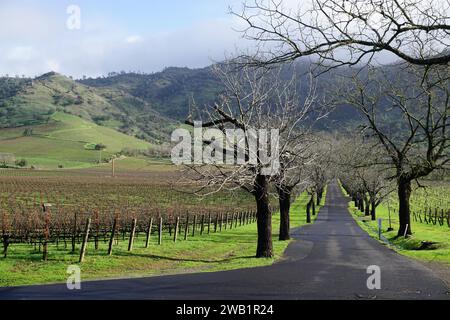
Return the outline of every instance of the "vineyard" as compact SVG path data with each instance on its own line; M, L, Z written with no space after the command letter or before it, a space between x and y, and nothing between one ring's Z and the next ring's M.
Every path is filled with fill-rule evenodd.
M414 190L410 205L411 207L412 218L414 222L419 223L445 227L450 227L450 184L443 182L432 182L426 181L423 187ZM396 216L398 204L397 197L390 196L392 197L385 203L394 216Z
M398 213L398 205L394 193L380 205L377 210L377 219L381 218L381 234L379 234L378 221L373 221L351 204L351 211L361 227L378 240L380 236L396 250L405 255L428 262L439 262L446 266L450 266L450 235L449 212L449 196L450 186L447 182L429 181L421 182L427 187L415 189L412 194L411 201L411 221L414 231L412 236L407 238L397 236L397 229L399 224Z
M269 265L281 257L289 242L274 241L274 259L258 259L254 257L257 236L255 218L254 200L248 193L225 191L201 198L192 195L193 186L176 184L179 174L166 166L153 165L144 169L123 162L115 178L110 177L108 168L54 171L26 170L0 170L0 231L2 236L0 245L0 286L22 285L65 281L67 266L82 262L83 279L144 276L199 271L216 271ZM291 224L296 227L306 224L306 207L310 200L308 194L303 194L292 204ZM273 214L273 236L278 238L280 214ZM273 212L277 209L278 201L274 198L271 202Z
M174 242L205 234L220 232L255 222L255 214L250 196L240 193L224 192L200 199L190 193L192 186L180 185L175 186L169 182L177 175L173 172L129 174L125 174L114 179L104 175L104 172L67 172L53 173L14 171L0 176L0 200L2 240L4 258L8 257L9 247L26 244L35 252L42 253L42 260L48 260L54 250L63 250L73 254L80 254L80 263L84 258L87 245L92 242L94 251L107 246L107 254L112 256L114 249L122 240L128 243L128 251L132 252L135 241L142 240L142 246L149 247L155 241L158 246L169 239Z

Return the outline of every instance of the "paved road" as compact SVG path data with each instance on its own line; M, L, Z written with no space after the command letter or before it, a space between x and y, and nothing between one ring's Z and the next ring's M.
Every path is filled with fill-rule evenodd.
M347 211L347 202L336 184L332 184L327 195L327 205L323 207L315 224L294 231L295 242L288 247L284 261L268 267L213 273L169 276L139 279L90 282L83 283L81 291L74 292L68 291L64 285L11 288L0 289L0 299L178 299L182 300L211 299L256 299L261 300L284 299L450 299L448 289L443 282L422 265L399 255L374 240L361 230ZM367 290L367 266L378 265L381 269L381 290Z

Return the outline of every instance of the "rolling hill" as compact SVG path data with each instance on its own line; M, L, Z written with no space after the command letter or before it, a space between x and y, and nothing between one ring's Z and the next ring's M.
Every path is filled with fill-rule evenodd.
M107 77L89 78L75 80L54 72L50 72L34 79L22 78L0 77L0 152L16 154L39 166L49 166L54 167L59 165L73 167L92 165L98 158L98 153L85 148L86 144L102 143L108 146L105 155L115 154L125 148L135 149L148 148L152 145L167 142L173 129L186 119L192 97L199 106L212 105L223 90L222 84L212 71L211 67L200 69L168 68L160 72L151 74L131 73L110 73ZM355 110L348 106L340 106L330 112L327 117L319 122L317 129L330 131L346 129L357 124L361 118ZM326 92L326 88L341 79L336 72L350 72L338 69L317 80L317 93L320 100ZM296 69L286 68L284 76L291 77L293 70L309 70L310 64L300 65ZM308 89L304 85L307 81L306 77L300 77L301 81L299 92L304 94ZM24 131L28 128L34 129L31 136L24 136Z
M108 77L88 78L78 82L98 90L123 90L133 96L138 97L151 105L154 110L175 121L184 121L188 115L190 105L193 98L198 106L213 105L216 101L217 95L224 91L221 81L214 74L211 67L198 69L180 68L171 67L159 72L151 74L125 73L110 73ZM332 111L319 123L318 128L322 130L339 130L348 126L361 119L357 112L350 106L341 106ZM290 80L294 71L299 73L299 92L302 97L306 97L308 90L309 77L306 72L312 67L308 62L296 62L295 68L286 67L282 75ZM317 87L316 91L319 97L325 94L331 83L339 81L337 75L342 72L349 72L342 69L338 71L331 71L324 77L319 78L316 83Z
M145 150L153 147L150 143L119 132L113 129L98 125L76 116L56 111L49 119L46 124L17 128L9 128L0 130L0 153L13 153L17 159L26 159L29 165L37 168L54 169L59 167L68 168L77 168L88 167L96 165L100 159L105 160L127 148L139 150ZM107 147L103 151L95 150L95 144L102 144Z
M212 72L210 67L199 69L179 68L171 67L157 73L151 74L123 73L111 73L109 77L89 78L79 82L94 88L106 90L122 90L149 103L157 112L169 118L181 121L185 120L189 110L189 106L193 97L194 97L197 104L201 106L213 103L219 93L223 91L223 87L220 81Z
M45 124L55 112L63 112L81 117L86 120L114 129L126 134L154 143L167 140L174 122L162 116L145 101L118 88L92 88L55 72L51 72L34 79L0 78L0 128L12 128L25 126Z

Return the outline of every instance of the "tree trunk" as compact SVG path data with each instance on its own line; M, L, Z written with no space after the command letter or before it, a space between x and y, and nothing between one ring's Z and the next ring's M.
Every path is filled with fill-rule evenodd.
M313 216L316 216L316 208L315 204L314 193L311 198L312 210L312 212Z
M289 190L285 187L280 187L282 188L278 188L279 201L280 209L280 227L279 240L282 241L290 240L290 212L291 198L291 194Z
M398 236L412 235L412 231L410 217L410 207L411 185L411 180L402 180L400 179L398 183L399 210L399 219L400 225L398 233Z
M311 202L310 200L307 204L306 208L307 222L308 224L312 222L311 219Z
M8 249L10 242L9 243L10 236L6 234L4 236L3 234L3 238L2 236L4 250L3 251L4 258L6 258L8 253Z
M376 219L376 208L377 206L375 201L371 201L371 217L372 221L375 221Z
M322 187L318 192L317 195L317 206L320 206L322 201L324 190Z
M268 184L267 177L259 174L256 178L255 183L255 198L257 206L257 218L258 240L256 258L269 258L273 257L272 230L272 218L269 206L268 188Z
M359 200L359 208L360 212L364 213L365 212L364 201L362 197L360 195Z
M370 204L369 200L367 196L364 197L365 211L365 216L370 216Z

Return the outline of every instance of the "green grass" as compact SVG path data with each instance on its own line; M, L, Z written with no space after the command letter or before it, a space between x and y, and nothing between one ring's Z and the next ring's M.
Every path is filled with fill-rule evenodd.
M156 276L167 274L173 274L195 272L210 272L254 267L267 266L282 258L284 252L291 241L278 241L279 219L279 214L273 216L274 258L266 259L258 259L254 258L256 250L256 224L247 225L230 230L224 230L220 233L212 233L208 235L190 237L187 241L181 240L175 243L166 235L161 246L156 245L156 236L153 236L150 247L145 250L143 233L135 242L134 250L131 254L127 250L127 241L120 241L119 245L114 247L113 257L106 256L107 244L100 242L100 248L96 253L92 243L89 244L86 259L82 266L82 280L104 279L128 277ZM54 244L49 247L49 262L41 262L42 254L36 251L29 245L16 245L12 244L7 258L0 258L0 286L10 286L65 282L67 278L66 270L69 265L77 264L79 254L73 255L69 254L62 243L58 250ZM292 206L291 215L291 224L293 228L299 227L306 224L306 216L305 209L308 198L302 194Z
M174 171L180 169L174 165L173 165L170 159L162 159L139 157L131 157L133 158L128 158L116 160L115 166L117 173L124 172L140 171L143 172L148 171L157 172ZM96 169L102 168L109 171L111 166L110 164L104 164Z
M394 230L388 232L389 224L389 211L387 205L383 204L377 210L377 219L382 217L383 221L382 236L386 238L392 246L390 247L401 254L409 257L427 262L436 262L450 267L450 229L446 224L443 226L422 224L413 222L412 224L413 236L406 238L397 236L399 225L398 217L391 208L391 225ZM358 209L353 206L353 201L349 205L349 209L355 219L360 226L373 237L378 239L378 221L371 221L370 217L366 217ZM423 242L430 242L437 243L426 250L420 250Z
M4 129L0 130L0 153L14 153L17 159L22 158L27 160L29 166L33 166L45 169L54 169L61 165L65 168L83 168L96 165L100 158L100 152L86 148L86 145L102 143L107 147L101 154L103 159L117 153L126 148L145 150L153 146L149 143L118 132L109 128L100 126L75 116L58 112L52 116L52 120L49 124L33 127L33 136L23 136L24 128L8 129Z

